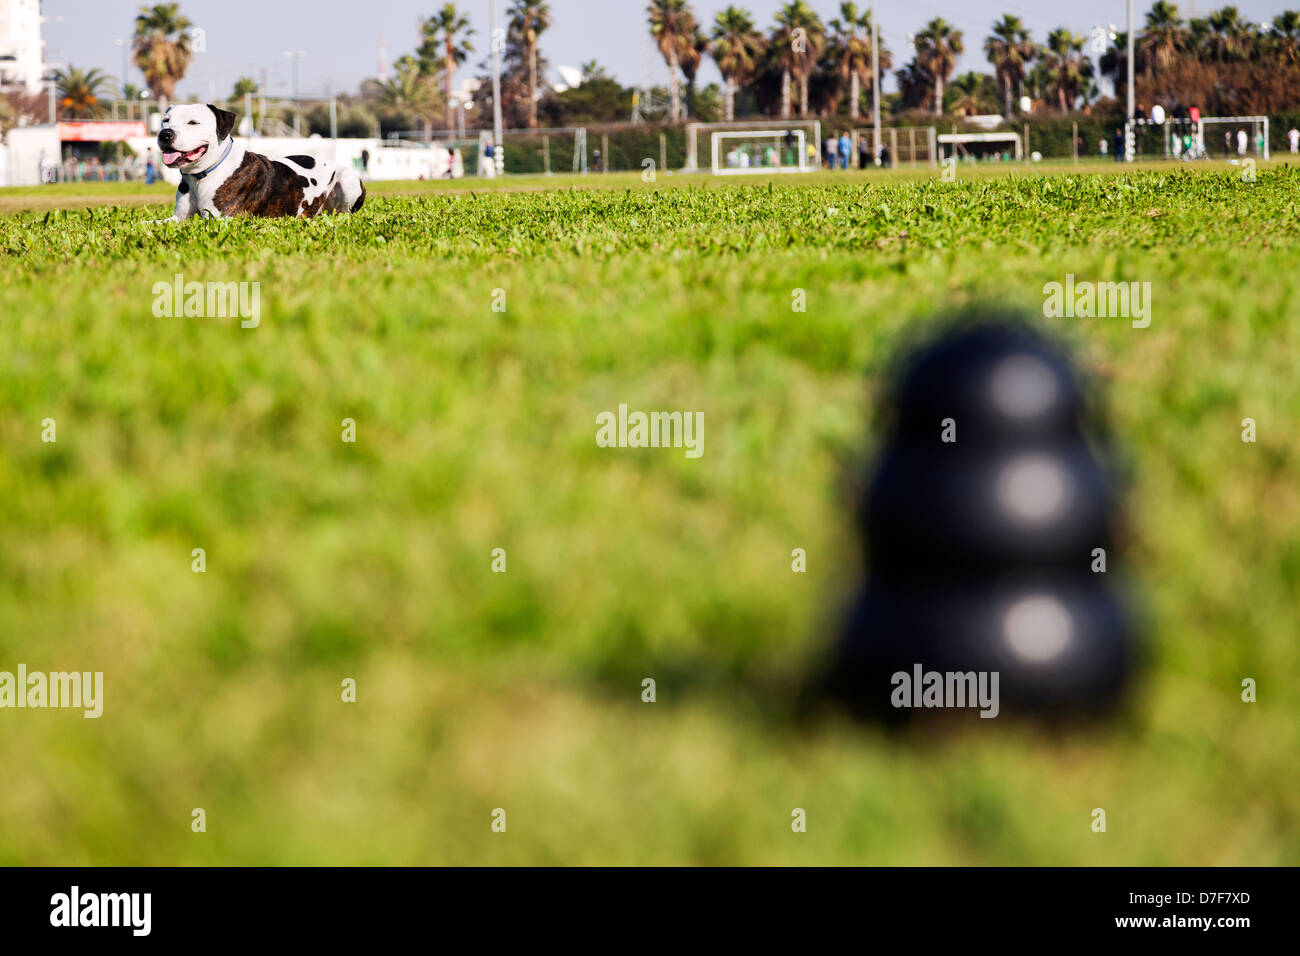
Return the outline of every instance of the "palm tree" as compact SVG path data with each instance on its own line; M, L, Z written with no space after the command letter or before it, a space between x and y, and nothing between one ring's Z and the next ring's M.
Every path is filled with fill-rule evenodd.
M1176 6L1162 0L1158 0L1146 15L1146 24L1136 40L1136 46L1148 71L1168 69L1187 44L1187 32Z
M943 115L943 86L946 79L952 72L957 59L964 51L963 33L941 18L934 18L916 37L916 55L918 64L933 76L935 85L934 115Z
M144 74L146 84L164 111L179 79L184 76L192 57L189 33L192 23L179 13L179 3L169 3L142 8L136 17L133 50L136 64Z
M950 85L950 90L954 95L950 104L952 115L966 117L979 114L982 108L981 99L981 88L986 77L973 71L954 77Z
M121 85L118 96L125 106L126 117L127 121L133 118L133 106L139 103L146 91L130 83L125 83Z
M1029 31L1018 17L1004 13L1003 19L994 23L991 34L984 40L984 50L989 62L994 66L996 75L1002 83L1004 102L1004 117L1011 118L1013 111L1014 94L1021 89L1028 66L1037 52L1037 46L1031 41Z
M648 10L651 33L668 65L670 77L670 122L679 123L682 117L682 108L679 69L688 47L693 46L697 31L696 20L686 0L651 0Z
M520 40L527 54L529 74L529 100L528 125L532 130L537 127L538 94L537 85L537 60L538 38L551 24L551 11L548 3L543 0L516 0L508 12L510 19L510 29Z
M870 84L873 78L871 42L869 16L866 12L860 13L853 2L847 0L840 5L841 20L832 20L830 27L834 34L833 46L841 80L849 83L849 112L851 122L856 123L860 113L861 90L863 82Z
M1272 43L1274 51L1283 63L1292 64L1300 62L1300 11L1286 11L1272 19Z
M1083 54L1084 37L1073 33L1066 28L1058 28L1049 34L1043 61L1048 65L1051 85L1055 91L1062 114L1068 112L1080 95L1093 73L1092 61Z
M458 67L474 49L469 38L474 32L467 17L458 11L455 4L448 2L435 14L422 22L421 27L423 41L416 53L423 73L433 73L432 64L440 62L444 78L445 108L445 122L449 129L453 127L452 91L455 73Z
M1207 39L1208 45L1207 51L1212 59L1224 62L1234 61L1247 58L1253 50L1255 39L1255 27L1250 23L1243 19L1235 6L1228 6L1211 13L1208 18L1210 33Z
M65 70L55 70L54 75L58 105L66 117L77 119L86 119L101 115L105 111L102 102L105 90L113 81L112 77L97 69L84 70L70 66Z
M387 80L375 81L369 85L369 91L377 105L387 110L408 112L418 118L425 130L426 138L430 138L434 119L444 109L443 97L433 76L421 70L419 61L413 58L405 58L396 64L394 75Z
M235 83L230 98L231 101L243 100L246 96L255 94L259 91L259 86L256 80L251 77L243 76L238 79Z
M692 117L695 113L695 82L697 73L709 44L708 40L699 26L695 24L689 42L683 46L680 66L686 81L686 115Z
M1099 58L1098 67L1101 75L1113 81L1116 99L1124 99L1127 86L1127 32L1117 31L1111 45ZM1143 58L1135 45L1135 72L1143 63Z
M1203 17L1195 17L1189 19L1187 23L1187 31L1186 48L1198 61L1207 62L1209 58L1208 48L1211 31L1209 20Z
M894 73L905 105L909 108L923 109L929 104L934 92L933 78L929 71L919 63L915 55L912 60Z
M777 12L777 25L771 40L771 46L782 69L781 119L789 119L791 80L797 82L799 90L800 116L806 116L808 109L808 91L811 74L826 44L825 29L819 17L804 0L791 0Z
M709 51L717 66L725 84L725 119L732 122L735 118L735 98L738 87L748 81L756 72L765 49L765 41L755 28L754 21L748 12L735 6L729 6L716 15L711 35L712 41Z

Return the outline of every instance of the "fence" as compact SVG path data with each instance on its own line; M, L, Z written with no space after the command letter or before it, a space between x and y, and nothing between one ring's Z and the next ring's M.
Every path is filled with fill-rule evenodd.
M864 151L868 157L880 155L879 145L887 146L892 164L907 163L911 165L926 164L933 167L937 165L936 128L932 126L920 127L908 126L881 129L880 144L875 143L874 128L854 129L851 134L855 144L854 155L860 157ZM865 144L865 150L860 149L859 144Z

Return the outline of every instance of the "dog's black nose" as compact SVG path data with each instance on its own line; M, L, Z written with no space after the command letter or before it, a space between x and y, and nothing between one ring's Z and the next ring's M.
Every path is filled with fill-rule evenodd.
M161 146L170 147L173 143L176 135L173 129L168 128L161 131L158 137L158 141Z

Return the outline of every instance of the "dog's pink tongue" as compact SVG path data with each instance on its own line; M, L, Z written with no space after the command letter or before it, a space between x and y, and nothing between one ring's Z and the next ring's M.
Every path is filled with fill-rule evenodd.
M162 154L162 160L165 165L171 165L183 155L178 151L164 151Z

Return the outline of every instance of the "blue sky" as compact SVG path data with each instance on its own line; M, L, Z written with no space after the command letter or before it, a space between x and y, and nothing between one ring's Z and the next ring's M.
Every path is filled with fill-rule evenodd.
M293 77L284 51L306 50L300 61L300 90L305 96L355 90L362 79L377 74L381 36L385 40L389 63L415 46L417 21L441 5L442 0L372 0L364 4L323 0L309 4L284 0L181 0L182 11L206 31L207 53L199 54L178 89L182 96L225 97L240 75L265 76L270 93L290 93ZM877 9L883 36L899 63L908 56L908 36L936 15L949 20L965 33L967 51L958 70L988 68L980 50L991 23L1005 12L1020 15L1040 42L1055 26L1067 26L1080 34L1113 23L1124 29L1125 1L1007 0L884 0ZM667 70L648 43L644 0L551 0L554 23L541 42L550 63L576 66L594 58L628 85L643 77L662 82ZM97 66L117 76L122 70L122 50L113 40L129 38L141 0L44 0L46 53L52 62L86 67ZM488 45L489 0L461 0L459 6L469 15L477 32L471 61L476 67ZM1284 9L1300 7L1300 0L1238 0L1237 7L1253 22L1267 21ZM769 27L781 0L745 0L736 4L751 10L761 28ZM728 0L692 0L697 16L707 24ZM809 0L825 21L837 16L839 0ZM1223 3L1178 4L1185 15L1196 9L1202 15ZM717 80L716 70L708 62L700 74L703 83ZM1150 2L1139 0L1136 5L1139 22ZM132 81L142 86L138 70L131 68ZM509 0L499 0L503 15Z

